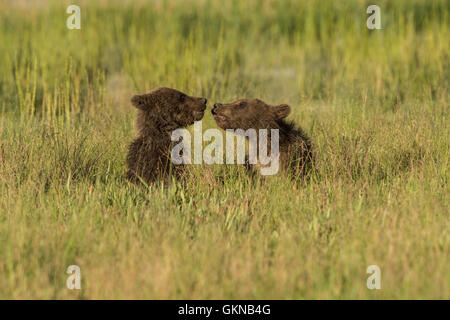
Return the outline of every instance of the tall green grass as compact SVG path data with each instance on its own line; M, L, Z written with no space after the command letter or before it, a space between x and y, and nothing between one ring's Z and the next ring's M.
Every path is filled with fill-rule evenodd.
M66 29L68 1L56 2L0 1L0 298L273 298L277 299L346 298L449 298L449 131L448 118L450 66L450 3L444 0L426 1L410 0L380 1L382 30L368 30L366 25L368 1L183 0L178 1L81 1L81 30ZM309 180L294 182L277 175L263 181L249 177L237 166L192 166L187 184L154 185L148 190L130 185L124 180L126 148L135 135L134 120L136 115L129 101L132 94L145 92L157 86L173 87L193 95L208 97L209 104L254 96L271 103L289 103L294 111L290 117L311 135L317 160L315 170ZM65 269L73 263L81 266L83 290L67 290ZM381 291L366 289L366 267L376 263L382 271ZM203 129L216 126L208 112L203 121Z

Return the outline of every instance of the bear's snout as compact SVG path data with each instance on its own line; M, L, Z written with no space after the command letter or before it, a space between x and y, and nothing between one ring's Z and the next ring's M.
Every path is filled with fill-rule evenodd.
M220 103L216 103L213 105L213 109L211 111L212 114L215 115L218 113L216 112L215 109L220 107L221 105Z

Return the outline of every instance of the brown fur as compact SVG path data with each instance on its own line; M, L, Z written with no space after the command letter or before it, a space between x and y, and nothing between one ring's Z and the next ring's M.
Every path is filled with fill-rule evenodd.
M224 129L240 129L247 130L251 128L255 129L258 134L258 129L268 129L268 143L270 143L270 129L279 129L279 138L280 168L283 170L290 170L293 176L304 175L312 160L312 148L310 139L301 128L295 127L294 122L287 122L283 119L290 113L291 109L288 105L284 104L276 106L271 106L260 100L256 99L241 99L228 104L215 103L212 113L218 126ZM270 145L267 149L270 150Z
M128 168L127 177L132 182L136 183L140 181L139 177L149 184L161 178L167 177L171 169L171 157L170 153L173 145L171 138L172 131L179 128L187 127L197 121L202 119L206 105L206 98L192 97L174 89L162 87L154 90L149 93L140 95L136 95L132 97L131 102L139 111L137 122L139 133L138 137L130 144L127 159ZM173 169L178 174L182 173L183 165L178 165Z

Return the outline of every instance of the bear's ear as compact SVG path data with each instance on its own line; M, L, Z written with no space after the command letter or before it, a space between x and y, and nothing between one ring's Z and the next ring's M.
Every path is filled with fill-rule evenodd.
M131 99L131 103L137 108L141 110L147 110L153 106L156 102L156 98L153 93L149 93L150 94L134 95Z
M131 101L132 105L139 109L144 110L145 108L145 100L143 96L144 95L134 95L131 99Z
M286 117L290 114L291 110L290 106L286 104L282 104L277 106L272 107L276 119L282 119Z

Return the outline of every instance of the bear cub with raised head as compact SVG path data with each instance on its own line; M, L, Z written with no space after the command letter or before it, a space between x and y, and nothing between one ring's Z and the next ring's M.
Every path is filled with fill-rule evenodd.
M171 139L171 134L173 130L186 127L202 119L206 108L207 98L193 97L174 89L164 87L160 87L146 94L132 96L131 103L138 109L137 125L139 132L138 137L130 144L127 159L127 164L128 168L127 177L132 183L138 183L142 180L149 184L159 179L167 177L171 169L171 150L173 146ZM183 169L182 165L178 165L172 169L177 175L181 174Z
M288 122L284 119L290 114L291 108L286 104L274 106L269 105L258 99L241 99L227 104L215 103L212 112L217 125L223 129L238 129L247 130L252 128L256 130L257 135L259 135L259 129L268 129L268 144L270 144L270 129L278 129L279 137L279 163L282 170L290 172L293 177L303 176L312 163L312 151L311 140L301 128L295 126L294 122ZM271 150L269 145L266 150Z

